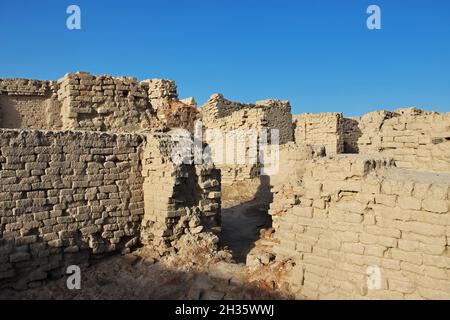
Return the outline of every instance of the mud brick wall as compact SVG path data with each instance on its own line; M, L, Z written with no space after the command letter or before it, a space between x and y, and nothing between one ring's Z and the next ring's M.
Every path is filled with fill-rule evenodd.
M221 188L220 171L209 165L193 165L189 162L185 163L174 163L172 156L177 143L167 134L147 135L147 141L143 149L143 166L145 210L142 239L144 243L151 244L162 254L173 249L182 235L187 234L195 235L207 232L220 233L221 217Z
M379 111L368 114L362 117L359 121L359 128L362 134L358 141L358 148L360 153L367 154L372 154L381 153L394 158L398 167L407 169L426 170L438 172L450 172L450 113L446 113L440 114L432 112L427 112L412 108L398 109L394 112Z
M223 152L223 158L225 163L216 163L217 167L221 169L222 175L222 183L225 185L230 185L234 183L259 178L260 170L260 166L255 157L250 156L255 153L251 151L248 141L249 137L248 133L253 132L255 136L259 135L263 128L279 130L279 142L281 145L293 141L292 118L290 105L287 101L271 100L265 100L257 102L253 105L249 104L245 104L229 101L219 94L214 94L209 100L201 109L201 117L204 128L210 131L214 130L223 136L223 144L217 143L214 139L214 135L209 136L205 135L205 141L210 145L213 155L217 152ZM235 159L238 147L236 147L232 150L227 150L227 146L231 145L231 137L227 143L226 135L233 132L241 132L243 135L243 141L235 140L235 145L243 146L245 157L245 163L229 160L226 158ZM270 131L269 133L269 144L270 142Z
M298 183L302 179L306 169L305 162L325 156L325 151L323 146L313 146L305 144L299 144L291 142L280 147L279 167L280 169L277 174L271 175L270 181L272 186L279 186L291 183Z
M61 127L60 114L61 103L57 100L55 95L57 84L53 81L45 81L21 79L0 79L0 128L7 128L42 129L57 129Z
M15 96L19 95L26 96L48 96L50 93L50 91L53 91L56 84L54 81L28 80L30 79L16 79L0 79L0 94Z
M326 155L332 155L344 152L344 141L342 125L341 121L342 117L342 113L321 113L319 114L304 114L292 117L294 118L295 141L300 144L307 144L321 146L325 146Z
M140 159L140 146L144 138L140 135L95 133L89 132L0 130L0 286L13 285L17 288L23 289L49 277L61 275L67 265L85 263L91 255L115 251L135 243L139 235L140 223L144 214L142 169Z
M277 198L278 203L291 201L281 210L272 210L271 214L278 216L279 221L275 235L278 245L273 247L278 259L292 258L297 265L286 279L299 297L331 299L450 299L450 259L448 255L450 243L450 175L425 172L414 172L393 167L393 160L353 155L328 159L313 160L308 165L301 183L296 186L291 197ZM380 269L381 281L379 288L368 288L368 267Z
M97 76L82 72L64 75L59 81L43 81L23 79L0 79L0 127L7 128L49 130L73 130L125 132L152 131L178 127L192 129L197 113L195 106L188 105L178 100L176 85L172 80L150 79L139 82L134 78L127 77Z
M96 76L86 73L79 73L77 74L69 74L58 81L60 88L58 91L58 97L63 102L62 114L63 127L67 129L78 129L97 131L135 131L146 128L150 128L154 111L148 99L148 94L149 86L145 83L138 83L136 79L132 78L116 78L109 76Z

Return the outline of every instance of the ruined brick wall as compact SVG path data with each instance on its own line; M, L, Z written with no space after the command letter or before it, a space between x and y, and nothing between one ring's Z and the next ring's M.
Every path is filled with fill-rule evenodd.
M344 152L344 142L341 118L342 120L342 113L321 113L319 114L305 114L294 116L295 142L301 144L308 144L312 145L325 146L325 151L327 155L332 155Z
M380 153L394 158L398 167L407 169L428 170L438 172L450 172L450 113L445 113L441 114L432 112L427 112L412 108L398 109L394 112L380 111L367 114L359 120L359 129L361 132L361 136L358 140L358 145L359 153L364 154L375 154Z
M179 127L192 129L197 113L195 107L179 101L174 81L158 79L150 79L139 82L134 78L127 77L95 76L88 73L81 72L66 75L58 81L42 81L23 79L0 79L0 127L9 128L35 129L46 130L75 130L125 132L130 132L162 130Z
M50 81L45 81L21 79L0 79L0 127L5 128L42 129L57 129L61 127L60 112L61 104L56 98L56 82Z
M60 275L66 265L85 263L91 254L98 254L117 250L134 243L133 239L139 236L140 222L143 216L143 182L140 158L140 148L143 138L139 135L95 133L89 132L0 130L0 282L2 286L12 283L18 288L26 288L27 283L43 280L49 276Z
M300 297L314 298L359 299L450 299L449 277L450 261L448 254L450 243L450 175L416 172L395 168L392 160L368 156L350 155L335 158L314 160L309 163L301 183L295 187L291 196L277 197L274 202L286 204L282 209L271 210L276 228L275 237L278 244L274 249L278 259L291 258L297 264L286 279ZM368 267L379 269L381 277L380 287L375 289L368 288Z
M216 130L224 139L219 143L216 142L214 135L209 136L205 136L205 140L211 147L212 152L220 152L223 156L223 163L216 164L222 170L222 184L228 185L238 182L259 178L260 170L260 165L254 155L258 151L254 148L251 148L249 142L250 137L249 133L253 132L255 140L264 128L268 130L269 134L268 142L271 143L270 138L270 129L277 129L279 132L279 144L283 145L293 140L292 119L290 104L286 101L270 100L259 101L255 105L238 103L227 100L220 94L212 95L209 100L201 109L201 117L204 128L211 131ZM242 133L242 139L238 138L234 140L232 138L227 138L227 134L232 134L234 133ZM236 161L238 152L243 153L245 160L244 164ZM241 147L236 147L239 142ZM232 143L234 141L234 147Z
M220 171L209 165L193 165L189 163L175 163L173 159L173 151L177 143L167 135L148 135L143 154L143 163L145 214L143 222L143 241L156 247L162 253L176 246L176 242L185 234L197 235L205 232L220 233L221 217L221 188Z

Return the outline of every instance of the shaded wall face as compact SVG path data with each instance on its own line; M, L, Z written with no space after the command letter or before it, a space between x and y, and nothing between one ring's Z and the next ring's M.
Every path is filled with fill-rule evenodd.
M56 82L21 79L0 79L0 128L47 129L58 129L61 127L60 112L61 104L51 97L55 92Z
M359 127L359 123L358 119L341 118L341 125L343 145L343 153L351 154L354 153L359 153L359 149L358 142L359 139L362 135L361 129Z
M139 236L140 222L144 213L141 166L139 152L142 137L134 135L122 135L73 132L56 132L0 130L0 270L0 287L11 283L21 288L26 288L27 283L42 280L53 274L60 274L68 264L79 264L87 262L90 255L118 250L134 243Z
M150 128L151 124L153 109L148 98L149 85L146 83L139 83L133 79L118 79L107 76L93 76L89 74L69 74L58 81L59 86L58 93L58 98L62 103L61 115L64 128L68 129L102 131L122 132L127 131L138 131L146 128Z
M289 142L294 141L294 133L292 124L293 122L293 118L291 112L291 108L286 106L274 108L268 108L265 113L263 120L268 129L275 129L279 131L279 144L283 145Z
M62 124L60 117L60 113L61 103L50 98L38 96L16 96L0 95L0 111L1 115L0 120L0 127L4 128L41 129L49 130L61 128Z
M141 241L162 254L177 244L178 240L185 234L200 235L207 233L220 233L221 188L220 171L209 165L174 164L171 159L171 138L167 135L150 135L101 133L77 131L0 130L0 287L10 286L25 289L29 283L64 274L67 265L87 263L92 255L128 249Z
M159 137L153 136L147 136L147 141L143 148L142 160L143 164L145 215L144 214L142 240L146 243L155 246L162 254L176 245L178 240L185 234L196 234L207 232L220 233L221 192L220 171L211 166L206 165L174 164L171 159L173 149L176 145L167 134Z

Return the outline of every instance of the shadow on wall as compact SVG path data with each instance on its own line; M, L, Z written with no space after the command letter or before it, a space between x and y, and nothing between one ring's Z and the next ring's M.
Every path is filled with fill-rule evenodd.
M207 271L200 272L190 271L186 272L157 262L151 257L130 254L125 256L115 255L99 261L89 267L81 267L81 290L68 290L66 284L68 276L64 275L52 281L48 280L39 282L38 287L24 291L17 291L9 289L0 290L0 300L32 299L47 300L110 300L114 299L129 300L135 299L144 300L179 300L183 299L194 300L229 299L238 300L266 299L277 300L290 298L276 291L264 281L246 282L246 276L238 266L221 262L211 265ZM180 267L186 266L186 261L178 259L174 262Z
M13 102L11 101L9 97L5 96L0 96L0 128L4 128L13 129L20 128L22 124L22 118L20 114L15 107Z
M260 179L260 184L253 199L236 205L231 207L222 209L222 222L221 245L232 250L234 260L238 263L245 263L248 254L255 246L255 242L260 239L260 230L264 229L271 228L272 224L272 218L268 213L269 206L272 201L273 197L270 191L270 177L263 175Z
M362 136L362 132L359 127L359 123L357 120L353 119L346 118L342 118L342 122L344 145L344 154L359 154L358 140Z

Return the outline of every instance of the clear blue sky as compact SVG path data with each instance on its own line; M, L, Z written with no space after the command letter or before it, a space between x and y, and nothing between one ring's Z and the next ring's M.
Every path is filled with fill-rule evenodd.
M342 111L348 116L360 115L376 109L415 106L440 111L450 111L450 0L322 0L318 1L212 0L130 0L126 1L86 0L13 0L0 0L0 77L18 77L42 79L58 79L67 72L88 71L92 73L135 76L139 79L152 78L167 78L176 80L181 98L193 96L202 104L212 93L221 92L229 99L246 102L269 98L290 100L295 113L311 112ZM71 4L80 5L82 12L82 31L69 31L66 27L66 7ZM382 31L371 31L366 28L366 10L369 4L378 4L382 10Z

